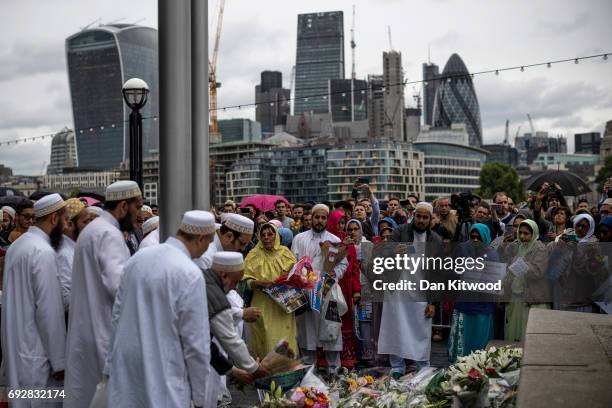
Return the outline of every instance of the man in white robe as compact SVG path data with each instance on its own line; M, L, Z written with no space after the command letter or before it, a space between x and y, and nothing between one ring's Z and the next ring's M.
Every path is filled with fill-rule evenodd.
M117 181L106 188L105 211L85 228L78 238L75 249L67 342L67 358L65 387L66 397L64 403L65 408L87 408L95 392L96 386L101 380L106 356L109 348L112 330L111 325L112 307L124 266L130 256L122 231L128 231L134 228L138 211L142 204L141 191L134 181Z
M154 216L145 221L142 228L144 238L141 242L139 246L139 250L151 246L158 245L160 241L159 232L159 216Z
M385 293L378 345L378 354L389 354L392 375L397 378L405 374L406 368L405 359L413 360L419 369L429 365L431 347L432 321L435 311L434 305L424 301L414 301L417 299L409 299L410 293L398 291ZM436 233L430 230L433 208L430 203L421 202L416 205L412 222L408 224L403 224L394 231L391 240L400 243L415 243L415 256L425 255L431 257L441 255L437 250L442 251L442 240ZM420 275L422 271L416 271L415 276ZM428 253L424 253L426 244ZM406 271L401 273L410 273Z
M339 326L337 339L332 342L324 342L319 340L319 327L322 317L320 313L311 310L296 317L298 345L300 349L300 353L305 364L315 364L317 347L324 348L329 374L337 374L341 363L342 339L341 330ZM328 207L323 204L316 204L312 210L312 228L308 231L299 234L294 237L292 244L292 251L298 260L306 256L310 257L313 262L313 268L323 273L325 260L320 244L326 241L333 243L341 242L337 237L326 230L327 220L329 213ZM340 281L348 266L347 260L343 259L333 270L336 282Z
M141 249L126 263L113 310L113 339L104 372L108 377L109 407L142 408L190 407L191 402L197 407L205 407L205 398L208 391L204 386L210 374L210 339L205 282L201 271L192 260L201 256L209 245L215 232L214 217L211 213L203 211L187 211L175 238L171 237L164 243L154 248Z
M65 365L65 348L66 330L60 285L57 277L56 254L55 250L61 241L64 224L65 201L58 194L52 194L44 197L34 205L35 225L12 244L7 253L3 281L1 338L3 357L1 372L6 375L7 385L11 389L40 388L51 386L61 386ZM45 405L40 401L14 400L11 407L57 406L62 404Z
M76 198L66 200L65 222L64 235L60 247L57 253L58 279L59 279L62 292L63 302L66 313L69 308L70 293L74 252L76 241L80 232L94 217L86 209L85 204Z
M219 251L240 252L249 244L253 234L254 226L254 222L250 219L242 215L231 213L225 213L223 219L223 221L219 229L216 233L213 241L207 250L196 262L203 270L211 268L214 254Z
M204 270L206 286L211 335L218 346L218 353L213 353L213 368L210 378L206 386L210 394L207 399L206 406L214 407L223 397L223 387L222 376L230 374L239 381L245 383L252 382L252 377L258 378L268 375L268 371L257 362L251 355L241 335L236 331L234 323L234 311L231 303L227 296L228 292L242 280L244 273L244 266L242 254L235 252L220 251L214 254L212 268ZM228 355L232 361L227 360Z

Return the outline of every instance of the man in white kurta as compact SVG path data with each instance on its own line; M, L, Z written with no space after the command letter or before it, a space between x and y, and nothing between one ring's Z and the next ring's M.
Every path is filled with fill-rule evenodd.
M210 373L210 338L206 292L204 278L201 271L192 260L203 253L211 240L215 230L214 217L211 213L203 211L189 211L184 215L179 234L159 246L139 250L126 264L113 309L113 340L104 372L108 377L109 407L142 408L190 407L191 401L197 407L204 407L207 390L204 386Z
M320 313L311 310L296 317L298 346L305 364L314 364L316 360L316 353L317 347L321 347L325 352L329 372L335 374L339 370L341 362L340 355L342 348L342 337L339 327L336 342L323 342L319 340L319 326L322 318ZM324 257L320 244L326 241L333 243L340 242L339 238L325 230L329 210L324 204L317 204L312 211L312 229L294 236L292 247L292 251L298 260L306 256L310 257L313 262L313 268L323 273ZM336 283L341 280L348 265L347 259L343 259L334 269Z
M141 194L137 184L130 181L120 181L107 186L105 206L106 210L83 230L76 243L73 270L67 343L67 359L65 385L66 397L63 406L67 408L87 408L95 392L96 386L101 380L106 356L109 348L112 330L111 325L112 307L124 266L130 256L121 228L128 229L135 221L138 210L142 204Z
M67 312L69 308L70 293L74 252L76 241L80 232L94 217L86 210L85 204L76 198L66 199L66 206L64 236L57 253L58 278L60 282L62 293L64 308Z
M14 389L23 389L29 387L41 388L62 385L55 380L61 380L65 366L65 345L66 331L60 286L57 278L56 253L52 245L51 237L61 238L64 221L65 203L58 194L52 194L42 198L33 206L37 223L12 244L6 255L3 282L1 339L3 355L2 371L6 376L7 386ZM13 407L24 407L47 406L38 401L12 401Z
M142 230L143 230L144 238L140 243L139 250L145 248L159 244L160 240L159 233L159 216L155 216L148 219L143 225Z
M251 219L238 214L229 213L224 214L223 221L219 229L216 233L213 241L207 250L196 262L203 270L211 268L213 261L214 254L221 251L238 252L242 252L249 243L252 237L254 228L254 223Z
M435 310L433 305L416 298L410 298L411 292L394 291L385 293L378 345L378 354L389 354L392 374L397 377L404 375L406 368L405 358L415 361L418 369L429 365L431 348L432 320ZM392 235L392 241L400 243L413 243L415 252L413 256L417 257L426 255L425 246L427 244L428 256L437 256L430 250L442 249L442 240L435 232L429 230L433 207L428 203L418 203L415 209L413 223L400 225ZM400 279L414 280L414 277L403 275ZM417 270L414 276L420 276L423 271ZM410 274L407 270L401 274Z

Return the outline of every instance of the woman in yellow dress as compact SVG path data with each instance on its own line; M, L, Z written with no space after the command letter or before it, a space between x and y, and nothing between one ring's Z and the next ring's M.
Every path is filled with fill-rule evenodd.
M253 293L251 306L261 309L261 318L251 324L251 330L253 349L257 357L264 358L268 352L272 351L279 340L286 339L293 351L297 353L296 330L295 317L293 313L286 313L275 301L262 291L262 289L271 287L276 279L290 271L296 262L294 255L289 249L281 245L277 228L272 224L268 223L261 226L259 233L259 241L255 248L250 251L245 260L245 267L244 280L247 286Z

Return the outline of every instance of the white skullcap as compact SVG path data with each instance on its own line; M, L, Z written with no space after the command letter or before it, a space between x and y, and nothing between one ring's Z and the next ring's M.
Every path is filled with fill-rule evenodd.
M90 206L86 208L86 210L98 216L101 216L104 211L101 207L95 206Z
M433 207L430 203L426 202L419 202L415 207L415 211L419 209L424 209L430 213L431 216L433 213Z
M317 211L323 211L327 213L325 214L329 214L329 208L327 205L320 203L318 204L317 204L312 208L311 213L313 214Z
M144 212L150 214L152 217L153 215L153 211L151 207L147 205L143 205L140 210L142 212Z
M10 215L12 219L14 219L16 215L16 212L12 207L8 206L4 206L1 208L2 212L5 212Z
M239 214L229 213L225 215L225 219L223 225L234 231L247 234L252 234L254 230L254 222L250 219L246 217Z
M221 228L221 224L219 223L215 223L215 229L217 230Z
M274 225L277 229L282 228L282 224L279 220L273 219L269 221L269 223Z
M142 229L143 230L143 234L146 235L159 227L159 218L158 216L154 216L150 218L145 222L144 223Z
M244 264L242 254L238 252L219 251L213 255L212 268L214 271L221 272L238 272L244 270Z
M142 195L141 191L137 183L133 181L127 180L123 180L112 183L107 187L105 193L105 201L116 201L127 200L131 198L141 197Z
M186 233L194 235L208 235L215 232L215 218L210 212L198 210L194 210L185 212L179 229Z
M57 211L63 208L66 204L66 203L59 194L55 193L54 194L50 194L43 197L34 204L34 210L35 218L40 218Z

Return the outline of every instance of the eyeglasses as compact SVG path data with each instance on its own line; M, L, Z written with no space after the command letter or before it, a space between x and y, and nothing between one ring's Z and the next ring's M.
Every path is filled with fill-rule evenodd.
M348 228L347 231L350 232L358 231L361 230L357 227L353 228Z
M20 214L20 216L26 220L31 220L35 219L35 215L33 214Z

